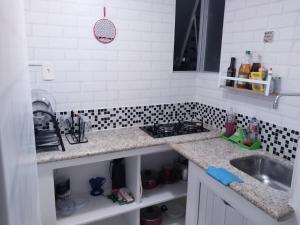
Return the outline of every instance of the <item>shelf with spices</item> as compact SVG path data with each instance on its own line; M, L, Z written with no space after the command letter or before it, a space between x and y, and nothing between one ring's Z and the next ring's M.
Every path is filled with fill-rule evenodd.
M262 95L267 96L273 96L277 95L276 91L277 91L279 84L279 82L281 78L277 76L271 76L273 77L268 76L266 80L247 79L234 77L229 77L225 76L221 73L219 76L219 86L220 88L224 88L228 90L237 91L247 93ZM243 82L251 85L249 85L251 89L241 88L237 87L236 83L238 82ZM263 85L263 91L257 91L252 89L252 84L261 85ZM234 81L234 86L228 86L226 85L226 81Z

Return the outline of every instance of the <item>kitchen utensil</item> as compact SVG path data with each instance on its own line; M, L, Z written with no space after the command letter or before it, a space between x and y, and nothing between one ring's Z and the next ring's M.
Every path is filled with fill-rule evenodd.
M59 177L55 178L54 182L55 184L55 194L57 199L66 199L70 197L71 193L70 183L70 179L71 178L62 176L63 177Z
M116 159L111 161L110 165L110 169L112 182L112 190L120 189L121 188L126 187L126 172L125 170L124 159L122 158L118 159Z
M177 171L174 167L174 166L170 164L168 165L164 165L160 173L160 181L164 184L170 184L175 182L178 181L180 176Z
M187 181L188 179L188 168L186 165L183 169L182 167L182 179L183 181Z
M49 114L53 114L55 110L56 104L55 98L50 93L45 90L37 89L33 89L31 93L32 97L32 101L33 111L45 111L51 113Z
M167 207L166 216L170 217L168 218L177 219L182 218L185 214L185 208L181 205L177 203L171 202L167 204Z
M64 136L66 136L66 138L71 145L75 144L86 143L88 142L87 135L91 128L91 123L88 118L74 113L74 111L71 111L71 117L64 122L66 128L67 126L69 130L68 133ZM75 124L77 124L76 128L75 125Z
M89 181L90 185L92 189L90 193L93 196L98 196L103 194L104 190L103 191L102 186L106 183L106 179L102 177L94 177L96 178L91 178Z
M144 189L152 189L156 187L157 187L158 183L159 183L158 180L158 176L154 171L148 170L144 170L142 173L142 185Z
M152 206L145 208L141 210L141 225L161 225L162 223L162 212L164 212L168 210L168 208L164 205L160 207L156 206Z
M58 215L62 217L66 217L72 215L74 213L75 209L75 205L74 201L73 201L69 199L58 199L56 202L56 207Z
M115 39L116 35L116 28L113 22L107 19L106 16L106 7L104 7L103 10L103 18L97 21L94 26L93 30L95 38L101 43L103 44L107 44L112 42Z

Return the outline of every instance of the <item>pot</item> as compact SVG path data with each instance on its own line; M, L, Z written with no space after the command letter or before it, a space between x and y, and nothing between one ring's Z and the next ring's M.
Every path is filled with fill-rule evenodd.
M163 212L167 211L167 207L164 205L160 207L156 206L152 206L145 208L141 210L141 225L161 225L162 223L162 212Z
M150 170L146 170L142 172L142 185L144 189L151 189L155 188L158 184L158 180L157 175L156 173Z

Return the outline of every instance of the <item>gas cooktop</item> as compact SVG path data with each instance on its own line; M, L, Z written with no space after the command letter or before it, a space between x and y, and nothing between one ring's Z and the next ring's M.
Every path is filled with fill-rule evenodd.
M207 132L210 130L205 129L202 122L186 121L180 121L182 122L163 124L155 124L150 126L140 127L141 131L142 130L154 138L160 138L174 136L189 134Z

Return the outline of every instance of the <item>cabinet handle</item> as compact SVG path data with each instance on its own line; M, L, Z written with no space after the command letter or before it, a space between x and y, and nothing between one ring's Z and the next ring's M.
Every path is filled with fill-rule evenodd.
M227 201L223 200L223 203L228 206L232 208L233 208Z

